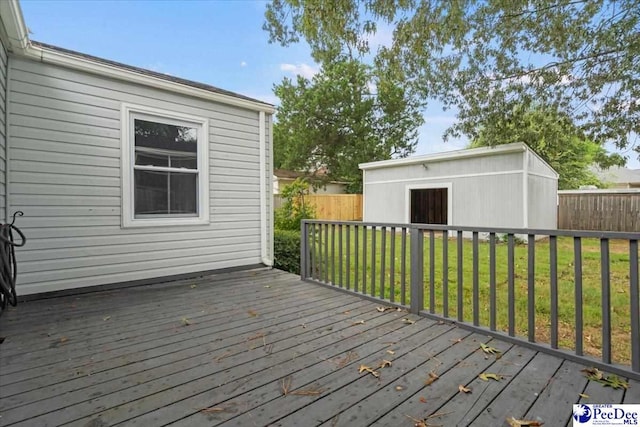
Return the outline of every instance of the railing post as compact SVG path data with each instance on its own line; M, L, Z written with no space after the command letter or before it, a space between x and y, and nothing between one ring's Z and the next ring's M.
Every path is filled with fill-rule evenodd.
M308 275L307 274L307 265L308 243L308 235L307 231L308 225L304 219L301 223L300 259L300 276L302 280L306 279Z
M410 269L411 273L410 280L410 312L416 314L423 310L424 306L424 286L423 282L424 276L424 256L423 252L424 246L424 235L423 230L415 227L411 227L410 242L411 247L410 256Z

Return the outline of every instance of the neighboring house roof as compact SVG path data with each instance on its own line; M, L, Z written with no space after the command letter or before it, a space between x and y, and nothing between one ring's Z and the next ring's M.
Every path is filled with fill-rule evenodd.
M4 27L6 31L7 49L15 54L38 61L80 70L87 72L179 93L262 112L271 113L275 111L274 106L265 102L261 101L209 85L156 72L85 54L30 40L26 26L17 0L1 0L0 5L0 14L3 18Z
M457 159L479 157L526 151L538 158L556 177L559 177L558 173L542 158L524 143L519 142L517 143L505 144L492 147L484 147L443 152L419 156L365 163L358 164L361 170L367 170L406 165L424 164L431 162L445 161Z
M632 184L630 183L640 184L640 169L632 169L615 166L608 169L601 169L597 167L591 167L592 170L600 180L606 183L621 184Z

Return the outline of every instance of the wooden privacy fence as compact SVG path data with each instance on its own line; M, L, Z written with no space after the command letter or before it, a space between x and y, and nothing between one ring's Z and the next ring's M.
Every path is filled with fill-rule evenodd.
M640 191L629 190L625 191L594 191L558 191L558 229L639 232L640 232Z
M362 220L363 204L362 194L313 194L304 197L305 202L315 208L317 218L325 220L348 221L357 221ZM274 198L274 208L276 209L282 206L282 198L276 195Z

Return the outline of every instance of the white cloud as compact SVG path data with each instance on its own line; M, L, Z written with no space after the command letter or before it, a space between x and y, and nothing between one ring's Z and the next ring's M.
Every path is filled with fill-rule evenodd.
M317 67L311 66L305 63L297 64L297 65L286 63L282 63L284 64L280 64L280 69L283 71L288 72L294 75L299 75L305 78L310 79L320 71Z
M241 61L240 65L241 67L245 67L247 66L247 62L243 61Z

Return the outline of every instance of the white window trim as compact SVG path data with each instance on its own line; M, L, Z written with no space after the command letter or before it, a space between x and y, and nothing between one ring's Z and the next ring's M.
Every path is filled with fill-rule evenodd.
M209 125L207 119L151 107L123 103L121 110L121 155L122 189L122 228L192 225L209 224ZM150 116L150 119L162 122L196 126L198 130L198 145L197 149L198 163L198 207L199 215L195 217L169 218L134 218L134 211L133 164L135 145L131 137L133 124L131 119L133 114Z

